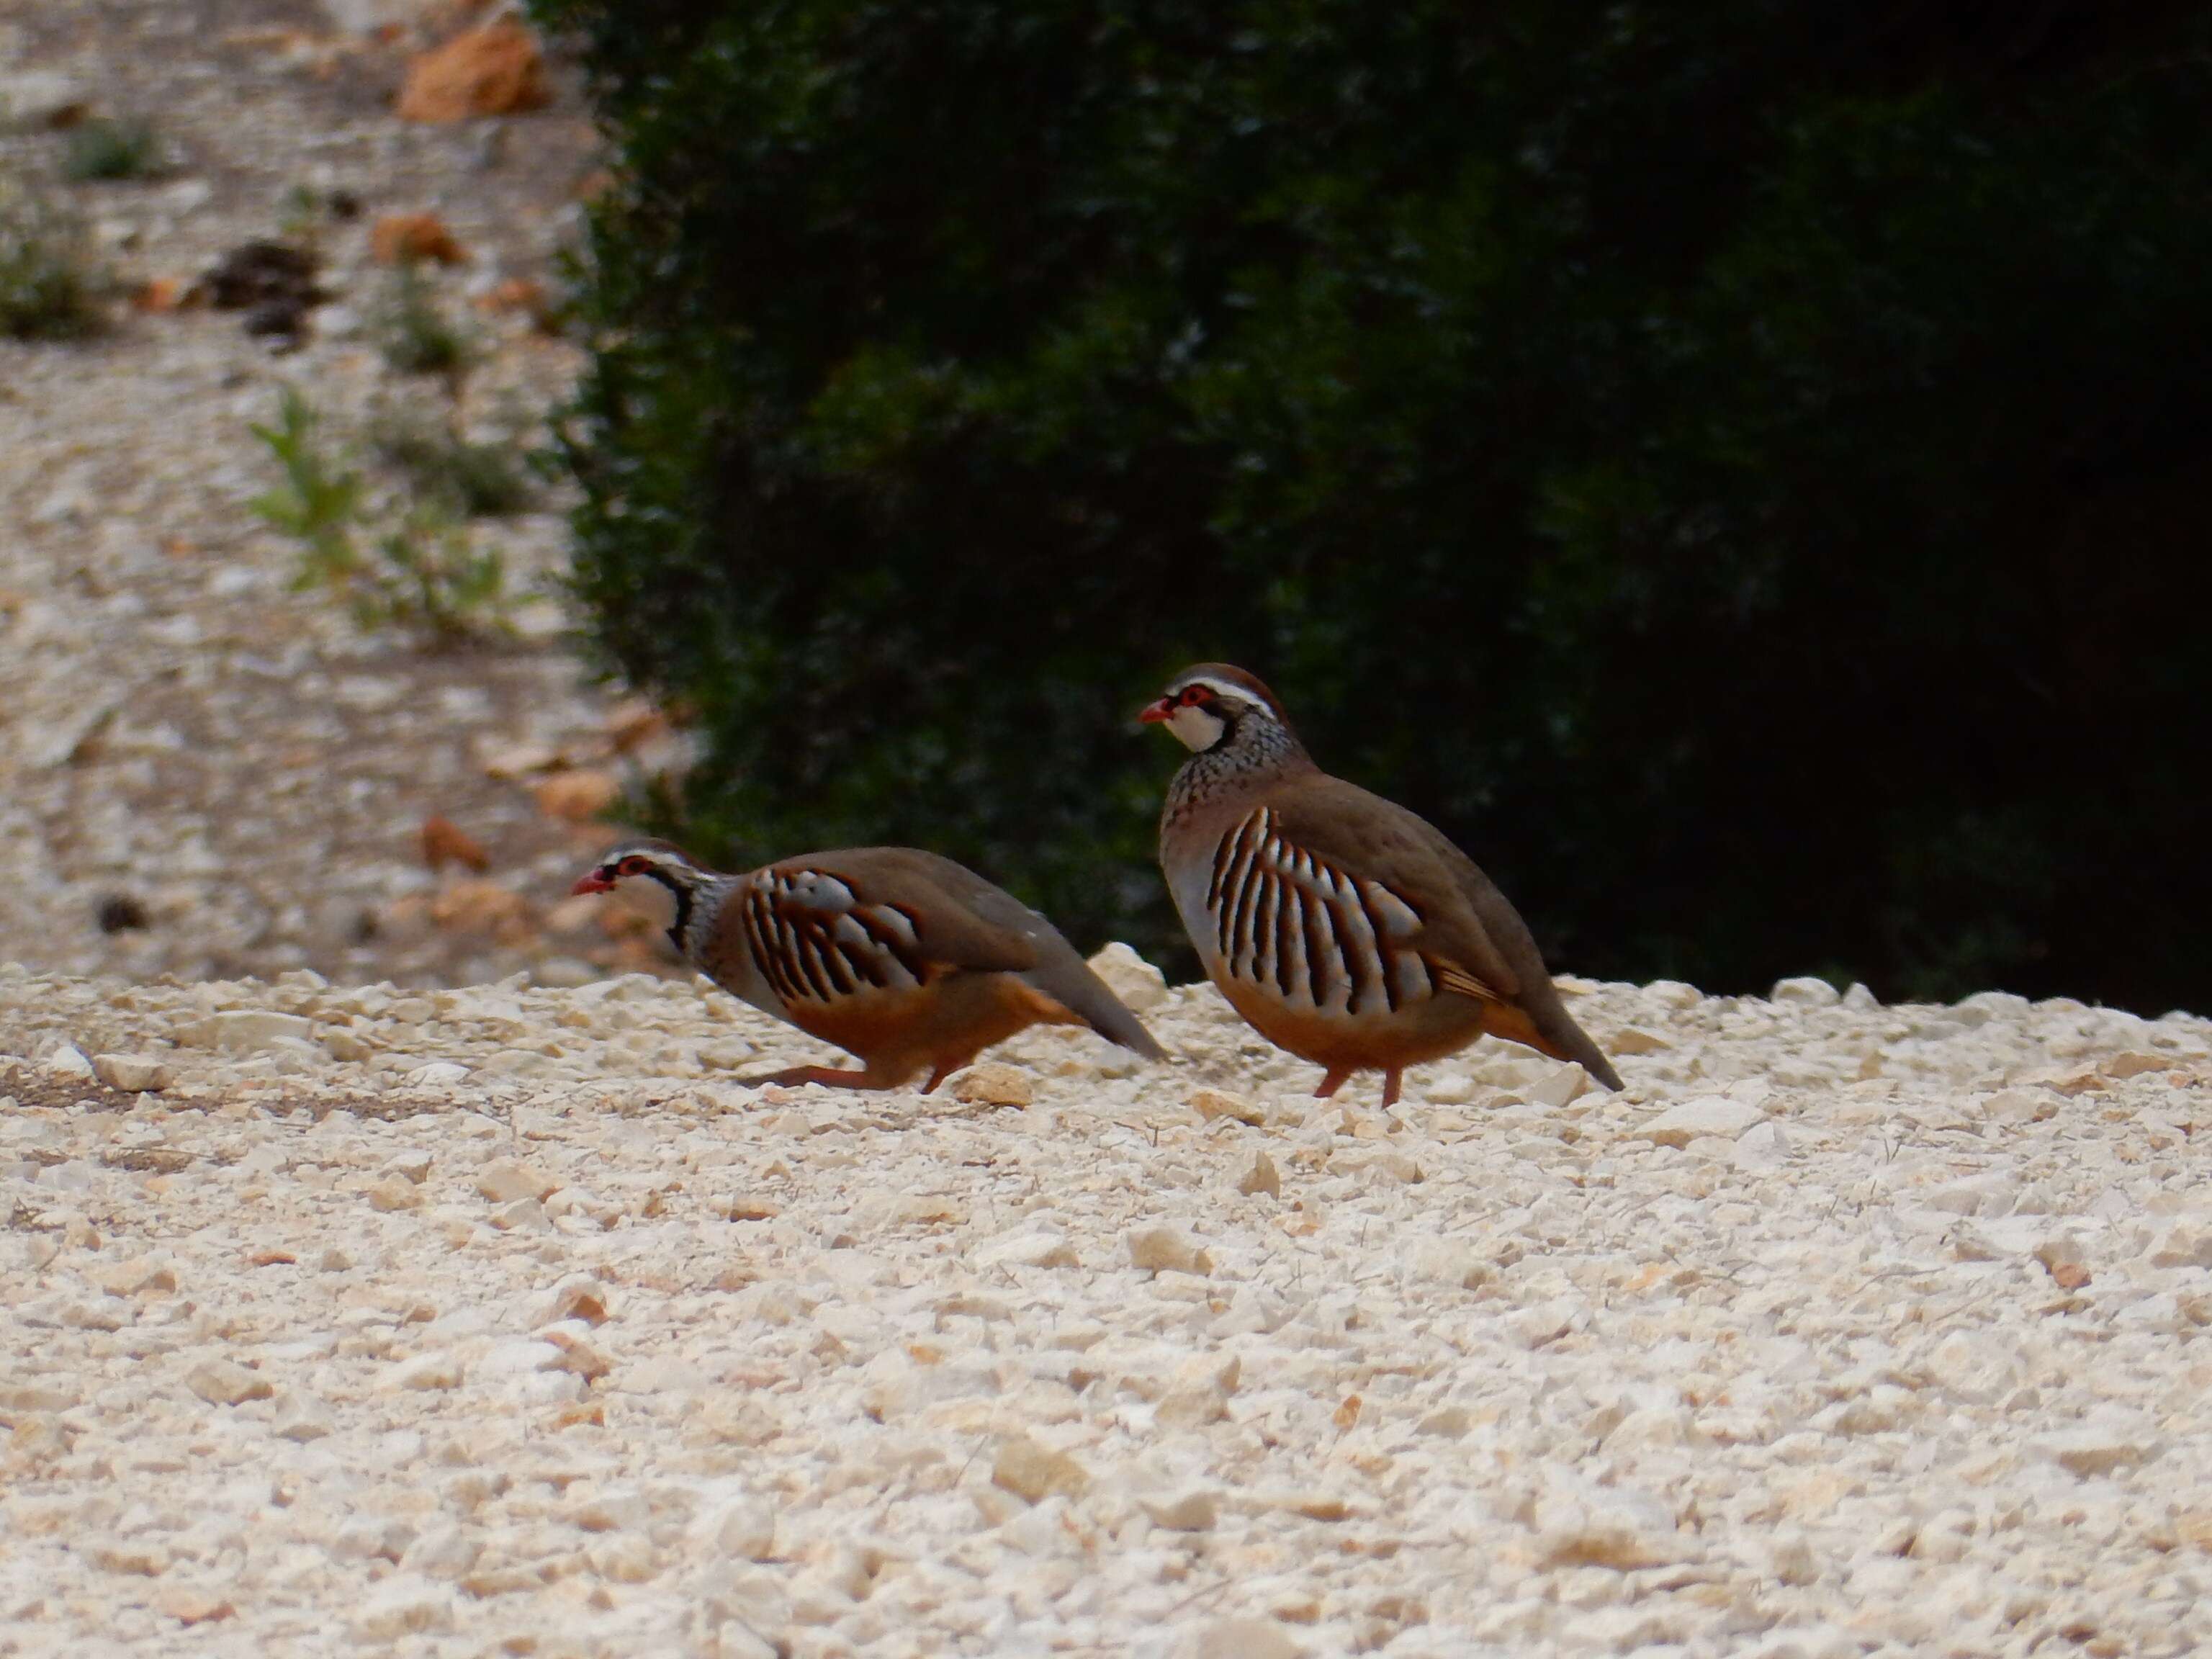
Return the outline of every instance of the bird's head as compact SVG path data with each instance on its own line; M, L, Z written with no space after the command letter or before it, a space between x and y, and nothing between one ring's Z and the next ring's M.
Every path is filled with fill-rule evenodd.
M655 880L679 895L690 894L710 879L712 875L672 843L654 840L634 840L611 848L572 887L572 896L609 892L624 880L640 877Z
M1225 664L1201 663L1186 669L1171 680L1158 699L1140 711L1137 718L1144 723L1162 724L1190 750L1202 754L1249 731L1256 734L1271 727L1286 740L1291 735L1288 721L1276 696L1263 682L1247 672Z

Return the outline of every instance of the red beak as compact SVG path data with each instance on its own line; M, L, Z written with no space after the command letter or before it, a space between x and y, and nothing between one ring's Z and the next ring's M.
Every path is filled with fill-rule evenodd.
M616 884L595 870L580 878L571 889L571 896L602 893L612 890Z
M1140 723L1153 724L1167 722L1172 716L1176 706L1170 698L1163 697L1139 711L1136 717Z

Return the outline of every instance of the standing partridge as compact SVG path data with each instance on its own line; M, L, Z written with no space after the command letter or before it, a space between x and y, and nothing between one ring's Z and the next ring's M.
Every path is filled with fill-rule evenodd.
M791 857L738 875L709 871L667 842L640 839L616 848L574 885L574 894L605 893L625 879L644 877L669 889L676 902L669 937L686 959L725 990L756 1008L860 1058L860 1071L806 1065L738 1081L891 1090L926 1073L925 1094L985 1048L1035 1024L1083 1025L1151 1060L1165 1057L1156 1042L1048 921L963 866L938 854L902 848L862 848Z
M1580 1065L1609 1089L1621 1087L1613 1066L1565 1012L1528 927L1496 885L1443 835L1411 811L1320 770L1295 735L1276 696L1254 675L1223 664L1200 664L1182 672L1139 719L1164 725L1194 753L1174 778L1161 819L1160 858L1171 896L1210 977L1244 1019L1280 1048L1326 1068L1317 1095L1328 1097L1354 1070L1382 1069L1385 1107L1397 1101L1404 1067L1449 1055L1486 1032Z

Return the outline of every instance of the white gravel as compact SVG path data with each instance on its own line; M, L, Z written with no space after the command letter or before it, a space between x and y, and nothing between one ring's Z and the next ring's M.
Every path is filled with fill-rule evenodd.
M1204 989L1158 993L1149 1018L1183 1065L1141 1070L1087 1035L1036 1031L939 1097L736 1088L726 1068L805 1057L804 1041L696 988L634 976L570 991L335 989L303 973L266 984L134 985L0 974L1 1257L0 1654L1191 1655L2183 1654L2212 1645L2212 1351L2199 1346L2212 1313L2212 1024L2002 997L1893 1010L1792 981L1774 1001L1704 998L1680 985L1578 987L1576 1016L1625 1060L1626 1095L1575 1094L1579 1075L1490 1046L1421 1073L1395 1119L1376 1112L1371 1079L1327 1104Z

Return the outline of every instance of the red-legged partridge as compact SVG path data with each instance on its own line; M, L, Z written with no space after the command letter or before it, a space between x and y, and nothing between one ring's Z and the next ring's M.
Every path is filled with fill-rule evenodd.
M1223 664L1201 664L1184 671L1139 718L1164 726L1193 752L1174 779L1161 819L1160 860L1176 906L1212 980L1248 1023L1279 1046L1326 1069L1317 1094L1327 1098L1356 1070L1382 1069L1385 1107L1397 1101L1404 1067L1444 1057L1486 1032L1577 1063L1608 1088L1621 1087L1613 1066L1566 1012L1528 927L1496 885L1443 834L1407 810L1319 769L1295 735L1276 696L1254 675Z
M927 1073L926 1093L983 1049L1035 1024L1080 1024L1149 1060L1164 1058L1156 1042L1048 921L963 866L933 853L899 848L854 848L787 858L743 874L714 872L665 842L637 840L615 848L574 884L575 894L606 892L625 879L646 878L668 889L676 901L670 937L680 952L717 985L750 1006L860 1058L862 1070L803 1066L740 1081L890 1090Z

